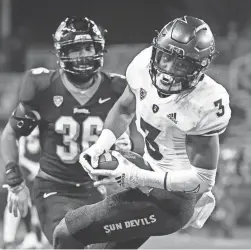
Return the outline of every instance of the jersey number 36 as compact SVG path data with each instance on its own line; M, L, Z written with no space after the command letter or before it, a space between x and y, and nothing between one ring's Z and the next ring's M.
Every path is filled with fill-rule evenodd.
M78 159L80 150L84 151L92 145L98 138L97 130L100 133L103 127L103 122L100 117L96 116L89 116L83 121L81 125L71 116L61 116L55 123L55 131L59 134L63 134L63 142L64 146L56 145L56 152L59 158L65 163L75 163ZM79 145L78 140L81 135L81 145ZM80 133L80 126L82 126L82 136Z

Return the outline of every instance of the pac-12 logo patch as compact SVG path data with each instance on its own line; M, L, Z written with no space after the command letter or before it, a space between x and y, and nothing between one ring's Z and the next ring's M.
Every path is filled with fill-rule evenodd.
M142 100L146 97L147 93L145 89L141 88L140 89L140 100Z
M63 96L54 96L53 99L53 101L56 107L58 107L62 105L63 101Z

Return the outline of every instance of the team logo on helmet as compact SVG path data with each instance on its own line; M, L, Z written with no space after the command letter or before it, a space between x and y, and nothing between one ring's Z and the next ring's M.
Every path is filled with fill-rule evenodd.
M140 91L140 100L142 100L146 97L147 93L145 89L141 88Z
M67 34L67 31L71 31L69 30L71 29L67 28L66 23L66 21L63 21L58 28L54 36L54 37L56 41L60 41L61 38Z
M63 96L54 96L53 99L53 101L56 107L58 107L62 105L63 101Z
M102 35L96 24L93 22L92 21L93 25L93 32L98 36L102 36Z
M170 51L171 53L175 53L174 52L181 56L185 56L185 52L184 49L178 47L171 44L168 44L166 50Z
M80 41L92 41L92 39L90 35L88 34L79 34L81 35L76 35L74 39L75 42Z

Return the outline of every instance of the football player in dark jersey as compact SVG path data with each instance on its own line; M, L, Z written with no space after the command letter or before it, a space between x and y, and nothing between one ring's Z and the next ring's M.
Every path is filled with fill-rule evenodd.
M40 169L33 186L35 204L37 208L42 229L51 244L52 236L55 228L67 212L92 203L100 201L104 198L97 189L93 187L93 182L83 169L78 160L79 154L93 144L97 139L102 129L104 121L108 113L123 92L126 86L126 79L120 75L101 72L105 47L104 33L93 21L87 18L65 18L58 27L53 37L59 68L55 70L49 70L45 68L38 68L26 71L19 93L19 104L11 116L2 134L2 153L6 168L6 177L9 188L8 205L10 210L17 216L17 209L23 217L27 214L29 192L21 174L18 164L18 149L15 141L20 137L29 135L38 124L40 135L41 155L40 160ZM124 135L115 144L121 149L131 149L131 143L129 137ZM107 247L130 248L130 244L118 245L112 243L96 246L100 248ZM73 239L69 243L71 248L83 248L84 246ZM140 242L132 241L134 249Z

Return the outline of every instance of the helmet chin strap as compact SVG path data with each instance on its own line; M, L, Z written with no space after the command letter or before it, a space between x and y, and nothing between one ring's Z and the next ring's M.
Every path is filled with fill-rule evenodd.
M172 95L170 94L164 94L157 89L158 96L161 98L167 98L168 97Z

